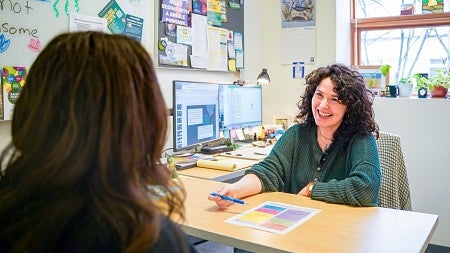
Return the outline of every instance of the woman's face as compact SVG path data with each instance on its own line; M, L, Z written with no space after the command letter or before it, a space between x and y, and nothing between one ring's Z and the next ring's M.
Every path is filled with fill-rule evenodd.
M327 77L321 81L317 87L312 99L312 107L314 119L317 126L323 128L327 128L334 131L339 127L343 120L347 107L338 98L338 94L333 91L335 85L329 77Z

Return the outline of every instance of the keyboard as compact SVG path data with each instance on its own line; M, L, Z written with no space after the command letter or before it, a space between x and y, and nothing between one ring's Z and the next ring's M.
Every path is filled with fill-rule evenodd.
M255 160L262 160L268 155L269 155L272 149L273 145L268 145L270 146L262 147L245 147L232 151L228 152L220 153L220 156L230 157L237 158Z

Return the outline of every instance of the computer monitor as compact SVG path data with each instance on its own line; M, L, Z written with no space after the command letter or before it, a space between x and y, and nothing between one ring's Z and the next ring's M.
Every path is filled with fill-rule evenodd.
M219 87L219 111L220 131L226 131L253 127L262 125L262 86L258 85L247 85L243 86L232 84L221 84Z
M173 148L175 152L192 149L203 146L210 142L220 139L218 111L219 109L219 84L176 80L173 83Z

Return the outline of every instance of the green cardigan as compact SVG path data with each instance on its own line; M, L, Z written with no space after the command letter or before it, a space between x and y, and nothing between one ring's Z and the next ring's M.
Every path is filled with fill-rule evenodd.
M374 136L357 134L353 136L346 148L340 148L334 142L324 154L317 142L317 127L308 128L303 124L296 124L288 129L277 142L268 156L262 161L248 169L245 173L252 173L258 176L262 185L262 192L269 191L279 191L296 194L310 182L316 180L310 198L333 203L346 204L356 206L377 206L381 180L381 172L377 146Z

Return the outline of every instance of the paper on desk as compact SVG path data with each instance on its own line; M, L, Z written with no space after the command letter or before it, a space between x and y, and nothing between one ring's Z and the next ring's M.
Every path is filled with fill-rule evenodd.
M197 162L197 166L199 167L229 171L233 171L246 168L249 167L257 162L257 161L253 160L224 157L217 157L217 158L213 160L207 159L199 159Z
M267 201L241 214L236 215L225 221L226 222L242 226L245 226L278 234L285 234L292 230L322 210L291 205L277 202Z

